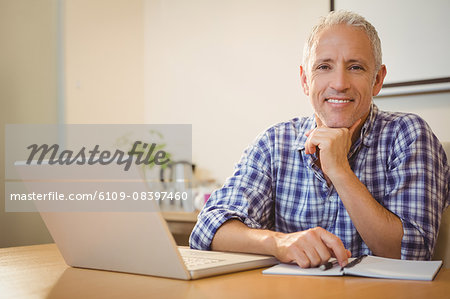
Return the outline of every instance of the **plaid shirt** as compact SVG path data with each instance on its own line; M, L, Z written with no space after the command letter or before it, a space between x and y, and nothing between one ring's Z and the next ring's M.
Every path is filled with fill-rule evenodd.
M232 218L238 219L251 228L268 229L286 233L301 231L319 226L338 236L354 256L372 253L361 238L334 187L328 185L321 170L314 163L317 158L315 155L306 155L304 146L306 139L305 133L316 126L314 117L308 118L295 118L288 122L277 124L260 135L252 145L247 148L236 168L233 176L228 179L222 188L214 192L199 215L197 223L190 237L191 248L209 250L214 233L224 222ZM403 237L401 247L401 259L431 259L437 237L442 211L448 205L449 185L449 167L445 153L441 145L424 120L414 114L394 113L380 111L373 104L370 114L362 129L360 138L352 146L348 155L350 165L355 174L379 203L401 219L403 226Z

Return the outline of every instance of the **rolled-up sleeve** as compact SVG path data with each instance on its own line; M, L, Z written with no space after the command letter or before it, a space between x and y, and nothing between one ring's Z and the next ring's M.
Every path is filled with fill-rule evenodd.
M437 237L443 209L448 205L449 173L448 162L442 147L426 123L420 118L413 115L409 115L400 120L397 124L398 128L388 164L387 179L387 189L383 200L385 207L398 216L403 223L403 236L401 246L401 259L424 260L431 259Z
M271 167L270 139L267 133L260 135L254 143L246 149L238 164L232 177L228 178L224 186L213 193L200 213L196 224L190 236L190 247L194 249L211 250L211 243L216 232L222 224L231 219L237 219L252 228L270 228L273 224L273 207L272 190Z

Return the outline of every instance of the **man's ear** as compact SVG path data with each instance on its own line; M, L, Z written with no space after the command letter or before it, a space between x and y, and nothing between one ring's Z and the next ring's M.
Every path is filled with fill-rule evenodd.
M382 64L376 76L373 88L372 96L377 96L380 91L383 85L384 79L387 73L386 66Z
M302 65L300 67L300 75L301 83L303 90L305 94L305 95L309 96L309 88L306 75L306 71Z

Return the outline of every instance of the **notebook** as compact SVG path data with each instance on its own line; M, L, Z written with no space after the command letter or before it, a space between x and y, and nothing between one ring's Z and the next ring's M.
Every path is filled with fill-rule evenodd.
M366 256L357 264L350 268L344 268L342 272L339 265L332 266L334 267L325 271L318 268L309 268L305 269L293 264L279 264L263 271L264 274L299 275L324 276L339 276L348 275L377 278L432 281L442 266L442 261L417 261L393 259L371 256ZM354 261L352 257L349 262Z

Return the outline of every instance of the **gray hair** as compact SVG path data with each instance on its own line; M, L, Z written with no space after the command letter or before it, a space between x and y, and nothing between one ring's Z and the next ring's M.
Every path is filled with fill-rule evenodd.
M307 71L309 67L308 65L311 51L316 46L317 40L317 36L322 30L335 25L344 24L360 28L366 33L370 42L375 62L375 73L377 73L381 66L382 62L382 56L381 43L376 30L375 27L359 14L348 11L340 10L331 12L326 16L321 18L318 24L314 26L305 44L303 54L303 59L302 64Z

